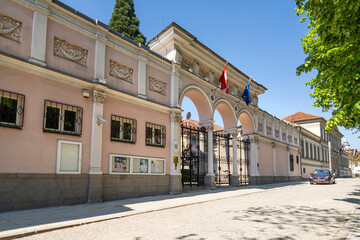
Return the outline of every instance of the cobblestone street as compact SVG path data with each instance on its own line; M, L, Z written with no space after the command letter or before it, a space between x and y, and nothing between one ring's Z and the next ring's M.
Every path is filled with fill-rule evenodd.
M22 239L166 239L306 239L336 239L342 236L348 239L359 239L360 235L357 222L353 223L355 217L359 215L360 191L360 179L338 179L336 185L312 185L305 183L267 189L263 191L195 204L131 216L47 232L29 236Z

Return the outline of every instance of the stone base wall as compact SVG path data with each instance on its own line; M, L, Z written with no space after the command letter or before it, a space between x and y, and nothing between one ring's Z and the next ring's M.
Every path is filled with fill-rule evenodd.
M115 200L129 198L141 197L145 196L169 194L170 190L170 175L126 175L104 174L102 178L102 197L103 201Z
M6 211L27 209L53 206L77 204L86 203L88 199L88 183L89 175L57 174L0 174L0 212Z
M284 182L297 181L301 181L302 179L301 177L297 176L289 176L291 177L285 176L250 176L250 185L256 185L267 184Z

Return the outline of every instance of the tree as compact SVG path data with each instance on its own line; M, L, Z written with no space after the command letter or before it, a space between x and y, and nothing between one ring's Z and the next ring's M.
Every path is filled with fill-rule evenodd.
M360 21L360 1L356 0L295 0L297 7L296 9L297 15L306 15L301 18L300 22L307 22L309 30L301 40L303 49L307 56L304 63L297 68L297 76L313 70L317 70L317 76L306 83L315 91L309 95L316 99L313 106L320 107L326 111L332 110L332 116L327 122L326 129L329 133L334 125L344 126L347 129L353 129L360 130Z
M123 34L127 37L139 43L146 44L146 37L140 32L139 28L140 22L138 18L136 17L135 12L134 4L133 0L116 0L113 13L109 23L109 26L114 30L119 32Z

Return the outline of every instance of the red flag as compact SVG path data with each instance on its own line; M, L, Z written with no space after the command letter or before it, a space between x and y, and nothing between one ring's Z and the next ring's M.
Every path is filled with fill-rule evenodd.
M224 68L221 76L219 80L219 81L221 84L221 88L222 92L224 89L226 93L229 94L228 87L228 83L226 71L227 63L226 64Z

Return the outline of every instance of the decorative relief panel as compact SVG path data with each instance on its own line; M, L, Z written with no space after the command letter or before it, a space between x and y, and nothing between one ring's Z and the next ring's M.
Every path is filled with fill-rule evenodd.
M154 91L163 95L166 95L166 91L167 83L161 81L151 77L149 77L149 90L150 90Z
M21 34L22 22L19 21L7 16L0 13L0 36L4 37L17 42L20 42Z
M191 68L193 64L188 60L187 59L183 59L182 64L185 68Z
M278 138L279 138L279 130L275 130L275 137Z
M132 83L133 77L133 69L130 68L126 66L120 64L112 60L110 60L110 73L108 73L112 76L126 81Z
M258 131L263 132L263 124L262 123L258 123Z
M87 65L87 60L88 50L82 48L69 42L56 37L54 37L54 55L61 57L79 64L85 66Z
M282 133L282 140L285 141L286 141L286 133Z
M200 71L200 76L204 78L206 78L208 74L209 73L205 70L201 68Z
M272 131L271 127L267 127L267 131L266 129L267 133L267 135L271 135L271 131Z

